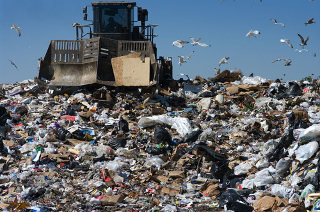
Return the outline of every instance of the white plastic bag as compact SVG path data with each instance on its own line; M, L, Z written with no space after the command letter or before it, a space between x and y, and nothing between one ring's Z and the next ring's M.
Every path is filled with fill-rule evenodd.
M145 159L145 161L144 166L148 168L153 167L151 166L155 166L159 171L161 167L161 165L164 161L161 158L153 156L151 157L149 157Z
M300 163L302 163L310 158L316 152L317 152L319 146L318 142L314 141L313 141L303 145L302 145L295 151L296 159L300 161Z
M234 174L237 175L245 174L249 171L248 170L252 168L252 165L245 163L240 163L240 164L234 167Z
M300 137L299 135L299 140L302 142L304 142L312 140L316 140L320 138L320 124L315 124L311 126L306 129L304 130L306 131L301 132Z

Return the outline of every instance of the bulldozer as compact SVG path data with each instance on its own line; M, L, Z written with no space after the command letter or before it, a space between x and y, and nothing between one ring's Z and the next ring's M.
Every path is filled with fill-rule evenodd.
M156 44L152 41L158 36L154 34L154 28L158 25L146 24L148 17L148 10L136 6L136 2L122 1L97 1L91 3L93 17L92 20L88 20L87 6L83 7L84 19L91 24L81 25L77 23L73 24L76 30L76 40L51 40L44 58L39 59L39 72L38 79L48 82L49 88L54 89L64 87L87 86L135 87L145 87L162 84L171 79L172 79L172 58L167 56L167 60L162 56L157 59L157 49Z

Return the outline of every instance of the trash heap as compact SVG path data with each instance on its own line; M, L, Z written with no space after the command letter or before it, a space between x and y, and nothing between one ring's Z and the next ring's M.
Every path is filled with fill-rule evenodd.
M244 77L239 69L233 73L227 70L213 78L205 79L199 76L191 80L171 80L160 86L147 88L110 88L80 89L70 93L50 89L46 83L38 80L27 80L19 83L0 85L0 170L0 207L2 211L240 211L276 211L301 212L309 210L319 211L320 199L319 187L320 171L319 167L320 113L319 81L303 82L293 81L284 83L279 80L267 80L260 77Z

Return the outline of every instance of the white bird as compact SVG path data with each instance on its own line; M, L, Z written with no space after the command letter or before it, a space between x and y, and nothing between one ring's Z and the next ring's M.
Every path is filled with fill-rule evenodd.
M38 65L39 65L38 69L39 71L41 64L42 58L41 56L38 60Z
M190 43L194 46L199 45L204 47L208 47L212 45L208 45L204 43L200 42L199 42L201 38L197 39L197 40L191 37L189 38L194 42Z
M10 28L13 29L17 30L19 36L21 36L21 31L19 26L18 28L16 24L11 24L14 26Z
M280 42L285 43L287 43L292 49L293 47L289 39L280 39Z
M186 54L186 56L189 60L191 56L194 52L194 51L188 56Z
M179 57L179 61L178 64L180 64L180 67L182 63L186 63L187 61L184 60L184 56L178 56Z
M259 31L255 30L253 32L252 28L249 33L248 32L246 36L248 37L252 37L250 36L256 37L255 34L261 34Z
M185 44L190 43L188 41L178 40L176 42L175 40L172 44L173 46L177 46L177 47L181 48L185 47L181 44Z
M224 57L224 59L223 57L219 63L219 67L221 64L227 64L227 59L228 61L229 57Z
M309 52L309 50L304 49L298 50L300 49L296 49L295 51L299 51L300 52L305 51Z
M216 75L220 74L220 68L218 69L214 68L214 69L216 73Z
M307 42L309 38L309 35L304 41L304 39L299 33L298 36L299 36L301 40L301 44L298 44L304 48L305 45L307 45Z
M284 27L285 27L283 23L279 23L275 20L277 19L269 19L272 20L276 23L274 24L277 25L279 24L283 26Z
M72 27L73 25L73 27L78 26L78 27L81 31L83 34L83 29L81 25L78 23L73 23Z
M190 79L189 76L183 73L181 73L176 76L178 76L183 75L187 77L189 78L187 79Z
M291 59L288 59L281 58L279 59L278 59L272 62L273 63L277 61L279 61L284 60L286 64L284 65L287 66L291 66L291 62L292 62ZM291 60L289 61L287 60Z

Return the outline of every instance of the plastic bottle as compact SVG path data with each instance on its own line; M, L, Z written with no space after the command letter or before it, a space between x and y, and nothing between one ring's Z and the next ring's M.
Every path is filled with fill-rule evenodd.
M303 190L301 196L302 198L306 198L310 193L314 193L315 192L315 188L314 185L310 184L308 184Z

